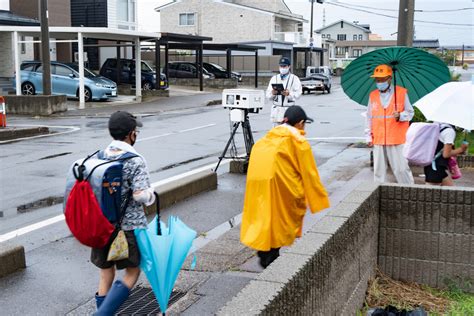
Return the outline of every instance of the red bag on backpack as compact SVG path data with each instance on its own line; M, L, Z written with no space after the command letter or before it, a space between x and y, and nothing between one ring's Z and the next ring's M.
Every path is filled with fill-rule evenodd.
M94 194L91 186L88 181L76 181L68 197L65 210L65 218L68 226L74 236L84 245L94 248L102 248L106 246L110 239L114 231L114 225L110 223L104 215Z

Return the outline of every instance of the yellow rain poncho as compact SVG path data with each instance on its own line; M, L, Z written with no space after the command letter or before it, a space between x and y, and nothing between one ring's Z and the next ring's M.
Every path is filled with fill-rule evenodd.
M329 207L329 201L327 193L320 179L310 145L304 136L305 132L286 124L275 127L271 130L253 146L250 158L247 178L240 238L242 243L251 248L261 251L268 251L272 248L278 248L292 244L295 238L300 236L304 216L308 205L312 213L317 212Z

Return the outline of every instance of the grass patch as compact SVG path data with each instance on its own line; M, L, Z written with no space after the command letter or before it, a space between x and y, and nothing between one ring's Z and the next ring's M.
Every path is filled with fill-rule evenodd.
M377 271L376 276L369 281L364 307L357 315L365 315L370 308L379 307L384 308L389 305L393 306L399 309L413 310L421 306L431 315L443 316L474 315L474 295L461 291L453 282L447 284L448 288L445 290L436 289L412 282L406 282L396 281L379 271Z

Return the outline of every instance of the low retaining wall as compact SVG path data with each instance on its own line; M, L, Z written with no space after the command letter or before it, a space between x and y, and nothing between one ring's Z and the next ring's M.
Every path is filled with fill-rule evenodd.
M66 103L67 99L65 95L61 95L47 96L43 95L23 96L9 95L4 97L5 99L7 115L10 114L29 115L40 116L47 116L55 113L67 111L67 107Z
M0 243L0 278L16 271L22 269L26 268L25 254L24 247L15 245Z
M283 251L281 256L219 311L218 315L265 315L284 314L307 315L355 315L363 305L369 278L374 276L377 265L387 274L397 280L413 281L437 287L444 287L449 282L467 291L474 292L474 211L472 205L474 201L474 189L464 188L434 188L423 186L376 185L367 183L361 185L317 223L296 243Z
M224 89L231 88L238 88L238 83L237 79L203 79L203 86L206 88ZM199 78L169 78L169 84L172 85L188 86L192 86L196 87L200 85Z
M362 187L353 192L291 247L283 251L281 256L265 270L217 314L222 315L354 315L354 311L360 308L364 299L369 278L375 274L377 256L379 189L376 185Z
M461 156L457 156L457 158L458 164L460 168L474 168L474 156L472 155L459 155Z
M397 280L411 281L435 287L443 288L449 283L454 284L466 291L474 292L474 226L474 190L465 188L443 188L411 187L390 186L386 185L381 187L380 227L378 259L380 268L384 273Z

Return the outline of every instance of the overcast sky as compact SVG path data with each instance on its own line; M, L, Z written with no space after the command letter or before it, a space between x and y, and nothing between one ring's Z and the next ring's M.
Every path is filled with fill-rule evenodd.
M349 22L358 21L362 24L370 24L372 33L379 34L385 39L396 39L396 35L390 35L397 31L397 19L379 15L398 16L398 0L329 0L323 5L315 3L314 8L314 29L323 27L323 8L325 12L326 26L343 18ZM429 23L415 22L415 38L420 39L439 39L441 45L456 45L467 44L474 45L473 25L474 21L474 9L454 12L415 12L415 20L459 24L467 24L472 26L443 25L438 23ZM140 30L153 31L159 31L159 14L154 11L155 7L171 2L168 0L137 0ZM473 8L474 0L415 0L415 10L449 10L465 8ZM285 0L286 4L294 13L303 15L306 19L310 20L310 0ZM8 9L9 0L0 0L0 9ZM376 13L361 12L353 9L358 9ZM340 7L347 4L351 9ZM309 22L307 28L309 33ZM385 10L375 10L381 8Z

